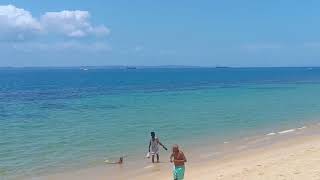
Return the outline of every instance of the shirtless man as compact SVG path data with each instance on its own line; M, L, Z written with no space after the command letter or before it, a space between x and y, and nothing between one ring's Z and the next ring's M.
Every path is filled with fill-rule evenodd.
M172 149L172 153L170 157L170 162L175 164L174 165L173 176L174 180L182 180L184 179L185 167L185 162L187 162L187 160L184 154L180 149L179 151L179 147L178 145L174 145Z
M166 151L167 149L160 141L155 135L155 132L151 132L151 139L149 143L149 151L147 151L151 154L152 158L152 163L154 163L154 157L156 154L157 158L157 163L159 163L159 145L163 147Z

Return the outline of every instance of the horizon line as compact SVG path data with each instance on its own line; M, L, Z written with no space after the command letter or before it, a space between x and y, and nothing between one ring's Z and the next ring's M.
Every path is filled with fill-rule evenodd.
M103 68L218 68L216 69L222 68L220 69L227 68L319 68L320 66L210 66L190 65L142 65L95 65L79 65L77 66L0 66L0 69L25 69L32 68L36 69L47 68L55 69L80 68L92 68L96 69Z

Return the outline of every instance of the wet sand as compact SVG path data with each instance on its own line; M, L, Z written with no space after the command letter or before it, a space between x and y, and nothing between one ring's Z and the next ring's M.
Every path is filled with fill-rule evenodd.
M189 158L186 167L186 172L185 179L196 180L231 179L240 180L244 180L270 179L274 180L281 179L281 180L302 179L307 180L320 179L320 134L318 131L319 125L309 128L305 127L280 131L275 133L269 133L263 136L250 138L237 142L225 142L221 147L212 149L208 148L197 151L189 152L185 149L185 153ZM87 179L94 180L108 179L113 180L159 180L172 179L171 173L172 165L165 160L167 154L162 156L164 163L156 164L146 163L144 166L133 171L126 169L126 165L120 166L114 166L114 171L111 173L103 167L95 168L74 172L58 174L36 178L34 179L42 179L55 180L59 179L72 180L72 179L83 180Z

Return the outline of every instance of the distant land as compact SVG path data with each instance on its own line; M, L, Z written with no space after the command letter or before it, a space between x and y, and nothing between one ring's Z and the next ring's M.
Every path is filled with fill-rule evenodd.
M132 66L117 65L113 66L64 66L66 67L60 66L39 66L21 67L0 67L0 69L135 69L162 68L168 69L173 68L171 69L182 68L215 68L217 67L203 66L191 66L177 65L173 65L155 66ZM221 68L220 66L217 68Z
M112 66L64 66L36 66L16 67L0 67L0 70L25 69L30 69L28 70L37 69L78 69L82 70L99 69L125 69L129 70L142 69L188 69L194 68L213 69L219 69L240 68L307 68L311 70L315 68L320 68L319 66L304 66L298 67L300 66L284 67L240 67L220 66L194 66L174 65L153 66L135 66L116 65Z

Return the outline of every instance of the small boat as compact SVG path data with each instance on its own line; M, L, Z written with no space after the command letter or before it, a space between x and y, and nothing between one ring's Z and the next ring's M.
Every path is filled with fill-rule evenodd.
M229 68L231 67L223 66L217 66L214 68L221 69Z
M135 69L137 69L137 67L126 67L126 69L130 70Z

